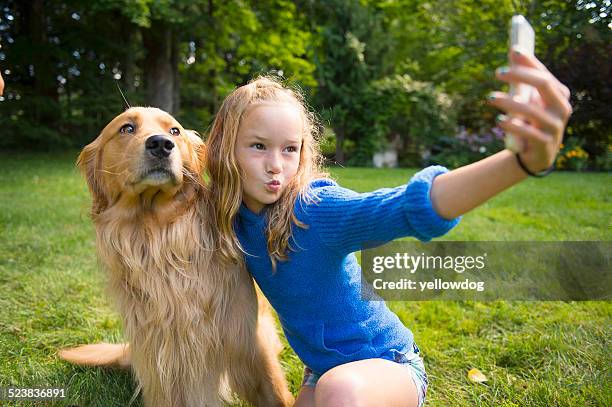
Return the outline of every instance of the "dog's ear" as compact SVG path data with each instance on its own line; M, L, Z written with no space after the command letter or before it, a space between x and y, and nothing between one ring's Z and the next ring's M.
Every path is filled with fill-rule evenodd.
M92 206L91 213L92 217L99 215L108 206L109 202L108 198L102 186L102 180L100 177L101 172L100 163L101 149L97 138L96 140L84 147L79 156L76 164L82 174L86 180L92 197Z
M186 130L185 131L189 140L193 146L196 153L198 165L200 171L204 168L205 164L206 156L206 146L201 136L197 131L193 130Z
M188 129L185 129L187 136L192 143L197 144L202 144L204 143L201 136L197 131Z

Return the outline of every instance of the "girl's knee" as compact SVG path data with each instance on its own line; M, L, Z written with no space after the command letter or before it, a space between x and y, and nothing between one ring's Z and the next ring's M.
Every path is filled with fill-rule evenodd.
M317 406L334 407L359 407L363 406L363 391L365 384L361 377L347 370L334 371L333 369L326 373L320 378L315 387L315 401Z

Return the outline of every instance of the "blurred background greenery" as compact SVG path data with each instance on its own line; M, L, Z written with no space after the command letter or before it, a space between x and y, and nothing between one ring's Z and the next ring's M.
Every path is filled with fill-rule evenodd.
M371 166L373 153L392 145L398 150L399 165L417 167L437 162L455 168L501 149L503 134L493 126L496 112L483 103L487 93L501 86L492 72L507 61L507 23L514 13L524 14L536 30L536 54L560 80L570 87L574 109L558 165L564 169L612 169L611 82L612 29L610 0L461 0L439 1L399 0L87 0L2 0L0 8L0 68L6 82L6 92L0 99L1 150L54 150L80 147L95 137L104 125L124 108L116 86L118 82L132 105L154 105L173 113L185 126L205 132L224 97L235 87L260 74L274 74L301 88L325 127L324 150L331 163Z

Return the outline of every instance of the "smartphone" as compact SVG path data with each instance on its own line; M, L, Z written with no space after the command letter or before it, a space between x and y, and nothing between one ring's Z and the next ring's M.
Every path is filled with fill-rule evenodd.
M511 48L516 47L520 49L523 54L534 55L535 49L535 34L533 29L524 16L520 15L516 15L511 18L509 34ZM511 84L509 94L515 101L527 102L530 98L534 87L524 84ZM506 133L505 142L505 147L514 152L519 152L523 150L523 145L522 141L510 133Z

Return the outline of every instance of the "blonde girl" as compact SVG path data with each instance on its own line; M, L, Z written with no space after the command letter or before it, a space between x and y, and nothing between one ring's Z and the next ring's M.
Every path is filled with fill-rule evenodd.
M221 256L229 263L243 258L249 270L277 312L289 343L305 365L304 380L296 402L298 406L422 406L426 395L428 380L413 334L383 302L361 300L361 270L353 253L365 246L411 235L424 241L443 235L458 223L458 217L505 189L550 167L556 157L570 111L568 91L537 59L512 51L513 68L497 70L498 79L508 82L523 82L534 86L538 92L528 104L514 101L506 94L497 91L490 96L489 103L505 111L527 118L528 122L502 116L499 125L522 139L526 146L518 156L506 149L483 160L450 172L441 166L428 167L416 174L406 185L367 193L357 193L340 187L322 172L314 119L299 94L268 78L259 78L237 89L226 98L209 134L207 168L216 216L216 242Z

